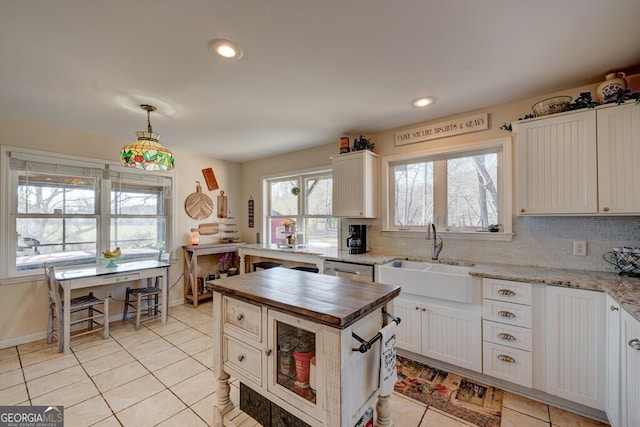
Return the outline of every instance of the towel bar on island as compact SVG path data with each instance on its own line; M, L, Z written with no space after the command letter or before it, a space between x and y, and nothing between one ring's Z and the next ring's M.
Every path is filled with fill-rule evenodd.
M364 353L368 351L376 341L382 338L382 335L379 331L374 337L367 341L363 339L356 334L352 332L352 337L362 344L357 348L352 348L352 351L359 351L360 353ZM382 309L382 313L390 318L397 324L401 323L401 318L395 316L387 312L386 310Z

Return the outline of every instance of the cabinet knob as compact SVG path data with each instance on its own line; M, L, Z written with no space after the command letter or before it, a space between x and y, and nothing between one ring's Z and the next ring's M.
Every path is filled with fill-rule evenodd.
M510 363L514 363L517 361L512 357L507 355L501 354L496 357L499 359L499 360Z
M237 315L236 319L239 321L243 320L244 316L242 313L241 313Z
M608 212L609 210L609 208L608 207L604 207L603 210L604 212Z
M415 310L419 310L421 308L417 306L416 305Z
M514 318L517 316L513 313L508 311L500 311L496 314L498 314L498 316L505 318Z
M515 292L509 289L501 289L497 291L498 294L504 296L512 296L516 295Z
M525 211L525 209L523 208L519 210L521 211L519 212L524 213Z
M613 311L617 311L620 309L617 307L612 305L611 307L610 305L610 310Z
M270 349L266 349L265 352L266 356L268 357L272 354L272 350Z
M514 341L516 340L515 336L512 335L507 333L499 333L498 336L501 339L505 341Z
M633 339L628 342L629 346L634 349L640 351L640 339Z
M425 309L423 306L422 311L426 311L426 307Z
M243 355L238 355L238 358L237 358L239 362L242 362L245 358L245 356Z

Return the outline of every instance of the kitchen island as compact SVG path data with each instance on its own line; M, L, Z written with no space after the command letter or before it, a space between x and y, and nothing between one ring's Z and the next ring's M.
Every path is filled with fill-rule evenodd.
M314 426L354 426L370 406L376 406L377 426L391 426L389 396L379 396L380 342L376 342L364 353L357 351L361 344L353 335L369 341L391 318L382 311L401 292L398 286L361 283L342 278L280 268L276 268L210 282L213 288L214 348L213 370L218 380L217 402L214 408L214 425L233 425L225 415L237 411L230 399L229 377L233 376L266 402L266 416L293 417L302 423ZM252 405L265 406L253 397Z

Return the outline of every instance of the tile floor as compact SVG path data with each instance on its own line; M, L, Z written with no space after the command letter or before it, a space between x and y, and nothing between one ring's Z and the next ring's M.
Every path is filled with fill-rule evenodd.
M45 340L0 350L0 405L64 405L65 423L66 427L103 426L211 426L216 384L212 371L212 334L211 303L205 303L195 309L190 305L171 307L168 324L148 323L136 332L132 322L114 322L110 325L111 337L105 341L98 335L81 337L72 341L72 354L64 355L57 352L55 344L48 345ZM602 424L550 406L505 393L503 407L502 426L532 427L553 426L559 427L598 426ZM421 427L430 426L447 427L470 426L467 423L395 393L392 402L395 427ZM239 399L238 387L235 380L232 384L232 400L237 403Z

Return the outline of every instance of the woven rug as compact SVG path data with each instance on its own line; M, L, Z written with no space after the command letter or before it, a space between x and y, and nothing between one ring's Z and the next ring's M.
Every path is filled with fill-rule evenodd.
M395 385L395 391L430 406L479 426L500 427L503 391L499 389L443 371L403 357L398 356L396 362L398 373L398 380Z

